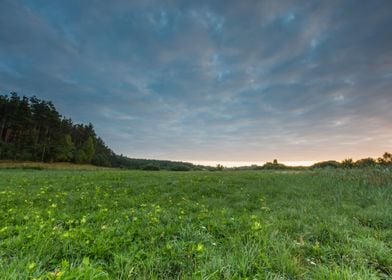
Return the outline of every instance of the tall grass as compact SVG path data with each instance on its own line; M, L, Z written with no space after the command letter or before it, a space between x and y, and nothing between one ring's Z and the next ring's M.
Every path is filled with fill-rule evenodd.
M52 163L40 162L18 161L14 161L0 160L0 169L20 169L43 170L107 170L111 168L100 167L88 164L75 164L67 162L58 162Z
M390 279L392 275L392 177L389 170L337 170L297 172L192 172L187 173L127 171L53 171L1 170L0 177L0 279L26 279L31 278L56 279L219 279Z

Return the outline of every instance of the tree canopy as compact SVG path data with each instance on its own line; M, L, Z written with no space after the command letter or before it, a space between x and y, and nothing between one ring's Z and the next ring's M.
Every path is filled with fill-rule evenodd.
M68 119L60 115L52 103L47 101L41 100L34 96L29 98L24 96L20 97L15 92L8 95L0 95L0 159L21 160L53 162L57 161L83 163L91 163L106 166L110 166L111 158L115 155L96 134L91 123L87 125L79 124L74 124L71 119Z

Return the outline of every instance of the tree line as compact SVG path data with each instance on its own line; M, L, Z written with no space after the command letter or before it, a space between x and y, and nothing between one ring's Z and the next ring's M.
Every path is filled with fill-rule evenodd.
M38 99L36 96L31 97L21 96L14 92L7 95L0 95L0 160L32 161L53 162L67 162L91 164L102 166L131 169L154 170L161 170L159 169L178 171L199 170L203 168L202 166L196 166L190 163L157 160L139 159L134 159L115 154L95 132L92 124L76 124L69 118L63 117L56 109L52 102Z
M356 161L350 158L344 160L340 162L332 160L315 163L312 167L315 168L323 168L327 167L332 168L357 168L380 167L392 167L392 154L387 152L385 152L382 156L375 159L370 157L366 158L360 159Z
M61 162L90 163L103 166L110 166L113 153L105 144L102 139L97 136L91 123L87 125L79 124L74 124L72 120L64 117L59 114L52 102L41 100L34 96L29 98L25 96L20 96L14 92L9 95L0 95L0 159L37 161L50 162Z
M255 165L238 167L228 168L224 168L230 170L305 170L309 169L330 168L346 168L344 169L353 168L362 168L383 167L387 167L392 168L392 153L385 152L382 156L375 159L370 157L366 158L360 159L356 161L350 158L344 160L340 162L333 160L318 162L310 166L288 166L278 162L276 159L271 162L267 162L263 165Z

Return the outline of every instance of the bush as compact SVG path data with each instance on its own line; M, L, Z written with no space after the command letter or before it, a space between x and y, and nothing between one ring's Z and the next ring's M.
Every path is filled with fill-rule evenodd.
M189 171L191 170L190 167L183 165L177 165L173 166L170 170L175 171Z
M371 167L376 165L376 161L372 158L366 158L359 160L355 162L355 166L358 167L362 167L360 168L367 167Z
M339 162L332 160L328 160L330 161L325 161L316 163L311 167L313 168L337 168L341 167L341 164Z
M144 166L143 165L142 170L151 171L159 171L160 169L161 168L157 165L152 164L148 164Z

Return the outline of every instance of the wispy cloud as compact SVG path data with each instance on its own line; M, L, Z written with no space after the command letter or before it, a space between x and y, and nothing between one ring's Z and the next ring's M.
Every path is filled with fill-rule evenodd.
M15 90L23 94L34 94L53 101L62 113L78 121L94 123L97 131L115 151L137 157L204 160L247 161L264 161L276 158L289 161L318 160L332 158L375 156L391 148L392 89L392 40L388 27L392 25L392 5L390 1L362 1L360 6L356 1L193 1L162 1L95 1L93 5L84 1L2 0L0 6L0 89L2 93Z

